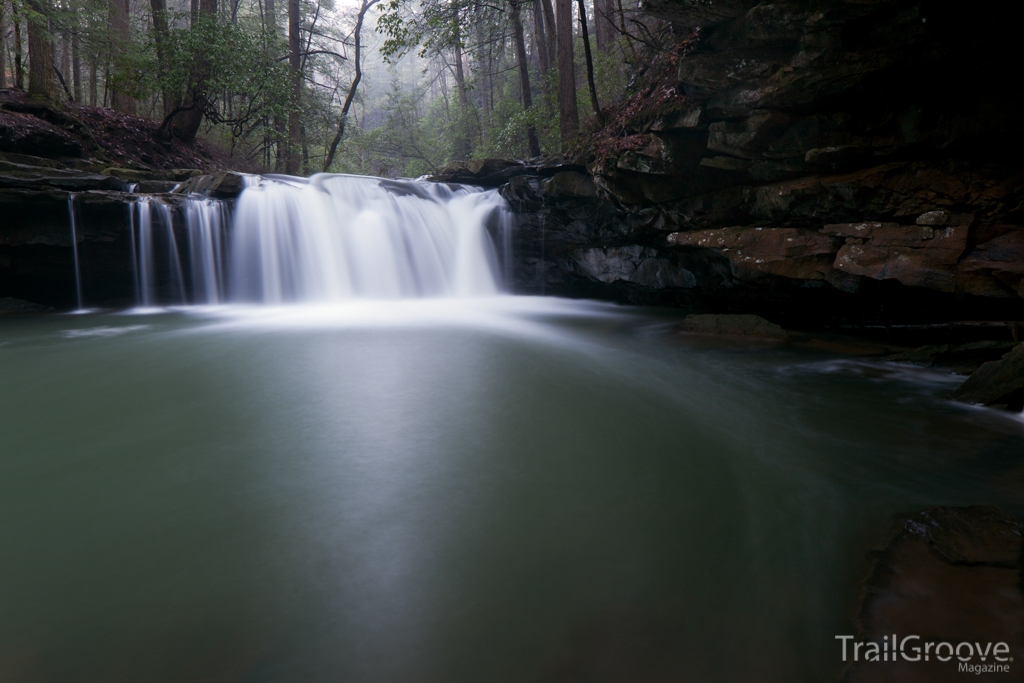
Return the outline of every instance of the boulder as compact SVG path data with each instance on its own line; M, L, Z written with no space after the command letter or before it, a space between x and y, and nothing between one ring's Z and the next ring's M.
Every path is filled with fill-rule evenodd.
M751 314L690 314L676 327L677 331L688 334L739 337L782 341L788 338L786 331L779 326L759 316Z
M563 171L557 173L550 178L542 182L542 188L550 195L557 197L574 197L593 198L597 196L597 187L588 175L574 171Z
M1019 411L1024 405L1024 343L1017 345L1000 360L986 362L949 396L960 402L986 405L1003 406Z
M987 340L958 345L952 344L928 345L889 356L886 360L935 367L949 368L955 372L967 374L974 372L984 363L999 360L1015 347L1015 342L1004 342Z
M183 194L201 194L225 199L237 197L245 189L247 181L245 174L233 172L218 172L213 174L196 176L190 178L178 186L175 192Z
M907 641L906 653L913 657L912 646L923 648L925 642L972 643L1007 643L1011 654L1024 650L1024 597L1020 588L1021 528L1017 519L991 506L935 507L906 520L893 540L878 555L865 585L854 642L877 643L881 652L885 638L915 636L920 639ZM955 657L943 663L932 654L928 661L895 660L867 662L862 648L857 662L853 662L853 643L847 641L847 660L850 664L842 680L846 683L863 683L887 681L906 683L935 683L964 680ZM977 654L972 663L983 663Z

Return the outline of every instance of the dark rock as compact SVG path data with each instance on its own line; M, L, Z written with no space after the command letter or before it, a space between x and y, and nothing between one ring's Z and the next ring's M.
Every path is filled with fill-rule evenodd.
M200 194L220 198L233 198L239 196L246 186L246 175L233 172L219 172L214 174L193 176L182 183L174 192L184 194Z
M694 275L685 268L675 266L668 260L658 257L655 249L634 245L617 248L596 248L573 251L573 259L588 276L600 282L611 283L618 281L631 282L656 289L663 289L667 287L692 287L697 284Z
M1018 344L1012 351L999 360L985 363L951 394L951 398L960 402L988 405L1002 405L1014 410L1021 410L1024 405L1024 344Z
M741 337L784 341L789 337L783 328L756 315L748 314L690 314L676 327L677 331L689 334Z
M543 182L544 190L550 195L556 197L564 197L571 196L576 197L595 198L597 194L597 188L590 176L576 171L563 171L555 174L549 179Z
M936 367L950 368L955 372L967 374L974 372L984 363L1000 359L1016 345L1012 342L1004 342L988 340L957 345L950 344L930 345L899 353L888 357L887 360Z
M152 180L158 178L159 174L153 171L125 168L110 167L103 170L103 174L115 177L128 182L137 183L146 180Z
M34 313L46 311L51 309L45 306L27 301L10 297L0 297L0 315L16 313Z
M922 647L925 642L974 643L1007 643L1012 654L1024 650L1024 599L1020 585L1021 529L1017 520L994 507L975 506L960 508L938 507L908 519L892 542L879 553L865 587L858 618L860 632L855 641L878 643L881 652L883 637L919 635L919 641L909 640L906 647ZM963 680L956 660L941 662L932 654L928 661L864 661L866 648L861 649L858 663L852 663L842 679L847 683L890 681L931 683ZM853 644L847 642L847 662L853 659ZM972 663L981 663L976 655Z
M135 192L143 194L171 193L181 184L175 181L159 180L147 180L138 182Z

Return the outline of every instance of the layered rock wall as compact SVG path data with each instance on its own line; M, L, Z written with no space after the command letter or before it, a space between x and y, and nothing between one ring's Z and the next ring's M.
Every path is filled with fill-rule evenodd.
M712 0L653 0L645 5L651 14L672 21L676 36L690 36L671 57L671 77L647 84L647 98L658 105L633 107L648 114L617 117L614 128L599 132L586 169L512 167L468 169L459 180L497 185L522 216L516 284L523 290L796 316L824 307L845 318L927 320L1024 317L1024 174L1019 167L1023 134L1013 115L1021 106L1021 91L1005 79L1015 63L1012 30L992 2L965 7L942 3L877 0L873 2Z

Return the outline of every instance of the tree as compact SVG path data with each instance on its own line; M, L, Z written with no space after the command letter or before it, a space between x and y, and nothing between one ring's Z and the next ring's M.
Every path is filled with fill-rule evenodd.
M361 33L364 20L367 11L381 0L363 0L357 17L356 25L353 31L354 39L354 75L343 105L336 134L329 147L323 166L323 171L328 172L336 154L337 148L344 135L346 122L360 82L362 78L361 61Z
M130 42L129 9L129 0L109 0L108 4L110 36L110 53L113 59L115 67L122 66L121 61ZM111 90L111 107L116 110L131 114L135 113L136 105L135 100L126 92L130 86L127 75L121 75L120 79L115 77Z
M292 84L292 91L293 101L288 113L288 148L286 156L286 173L295 174L299 172L301 137L300 117L298 108L301 101L302 80L300 46L300 0L288 0L288 22L289 68Z
M30 59L29 70L29 84L28 93L30 97L49 103L56 103L57 99L53 57L53 46L49 23L50 7L42 0L28 0L29 11L27 16L28 32L28 46Z
M587 72L588 85L592 106L599 123L601 122L602 118L594 77L594 70L593 59L590 45L584 0L578 0L578 8L581 28L582 38L585 54L585 60Z
M183 141L190 142L194 140L203 119L210 105L208 81L211 76L210 54L205 43L216 35L217 0L200 0L189 30L193 39L191 46L192 67L184 103L177 106L166 116L162 127L169 129L174 136Z
M158 66L158 77L165 81L167 66L167 45L169 32L166 0L151 0L151 7L153 23L153 34ZM165 87L162 93L163 114L166 117L180 105L180 95Z
M532 97L531 93L524 35L518 4L519 0L510 0L510 12L516 49L516 53L519 69L520 79L521 99L524 109L528 114L532 107ZM527 132L530 156L540 156L540 148L535 128L531 121L527 126Z
M579 121L576 97L575 72L573 55L572 6L571 0L555 0L556 24L558 81L558 94L561 142L563 149L567 148L577 134L579 127Z
M6 0L0 0L0 89L6 88L6 31L5 10Z

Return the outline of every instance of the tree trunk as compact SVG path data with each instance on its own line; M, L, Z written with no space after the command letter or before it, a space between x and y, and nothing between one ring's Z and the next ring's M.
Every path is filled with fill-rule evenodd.
M547 74L550 64L547 47L544 25L543 10L541 4L541 0L534 0L533 4L534 24L533 38L538 58L538 64L542 78Z
M98 100L98 65L95 57L91 60L90 67L90 105L96 107Z
M380 0L363 0L354 30L354 76L342 108L337 131L329 147L323 166L323 172L328 172L333 161L338 147L344 135L347 118L356 94L357 89L362 77L361 64L361 31L365 15L369 8Z
M158 74L162 83L167 69L167 58L166 51L169 32L167 14L166 0L150 0L154 29L154 39L158 62ZM180 105L181 96L168 89L162 89L163 111L163 116L166 117Z
M299 173L301 134L299 110L301 98L302 74L300 68L301 63L300 46L300 0L288 0L288 23L289 67L292 84L292 101L288 116L288 148L286 158L286 173L293 174Z
M119 70L118 61L130 39L129 12L129 0L108 0L108 12L111 35L110 50L115 73ZM136 108L135 100L125 92L122 85L114 83L107 85L111 92L111 109L134 115Z
M5 10L6 0L0 0L0 89L6 88L6 31Z
M572 0L556 0L556 29L557 41L558 93L560 120L560 136L563 150L567 149L572 140L576 137L579 127L579 121L576 97L576 90L573 51L572 10Z
M165 118L164 125L169 127L172 134L179 139L185 142L192 142L197 134L209 103L206 82L209 66L203 57L196 60L191 78L186 103L181 105L177 113ZM201 16L197 16L194 26L202 19L216 21L217 9L217 0L201 0L198 10Z
M57 95L53 59L53 46L51 41L49 25L49 7L40 0L29 0L29 7L32 11L28 18L29 84L28 93L30 97L49 103L56 103Z
M556 26L555 16L552 4L552 0L534 0L541 3L544 20L544 34L546 41L546 50L549 62L549 68L557 68L557 49Z
M532 108L532 97L530 85L524 34L518 7L518 0L510 0L510 15L514 36L520 78L521 96L523 107L529 113ZM527 124L527 132L529 151L530 155L535 157L540 155L540 149L535 128L532 122Z
M265 30L276 38L276 9L274 0L266 0L266 13Z
M62 77L65 85L71 81L70 46L70 33L65 29L61 34L61 64L60 68Z
M74 96L76 103L83 104L83 99L81 76L81 63L79 43L79 38L76 32L72 37L72 75Z
M608 0L593 0L594 10L594 29L596 44L599 51L605 51L610 47L614 40L615 30L611 20L614 15L613 3Z
M593 62L588 32L588 28L586 16L586 10L584 0L578 0L578 6L582 37L583 46L584 46L588 85L591 101L598 123L602 123L602 117L595 83Z
M14 22L14 72L15 88L24 90L24 71L22 45L21 19L16 0L12 0L12 15Z

